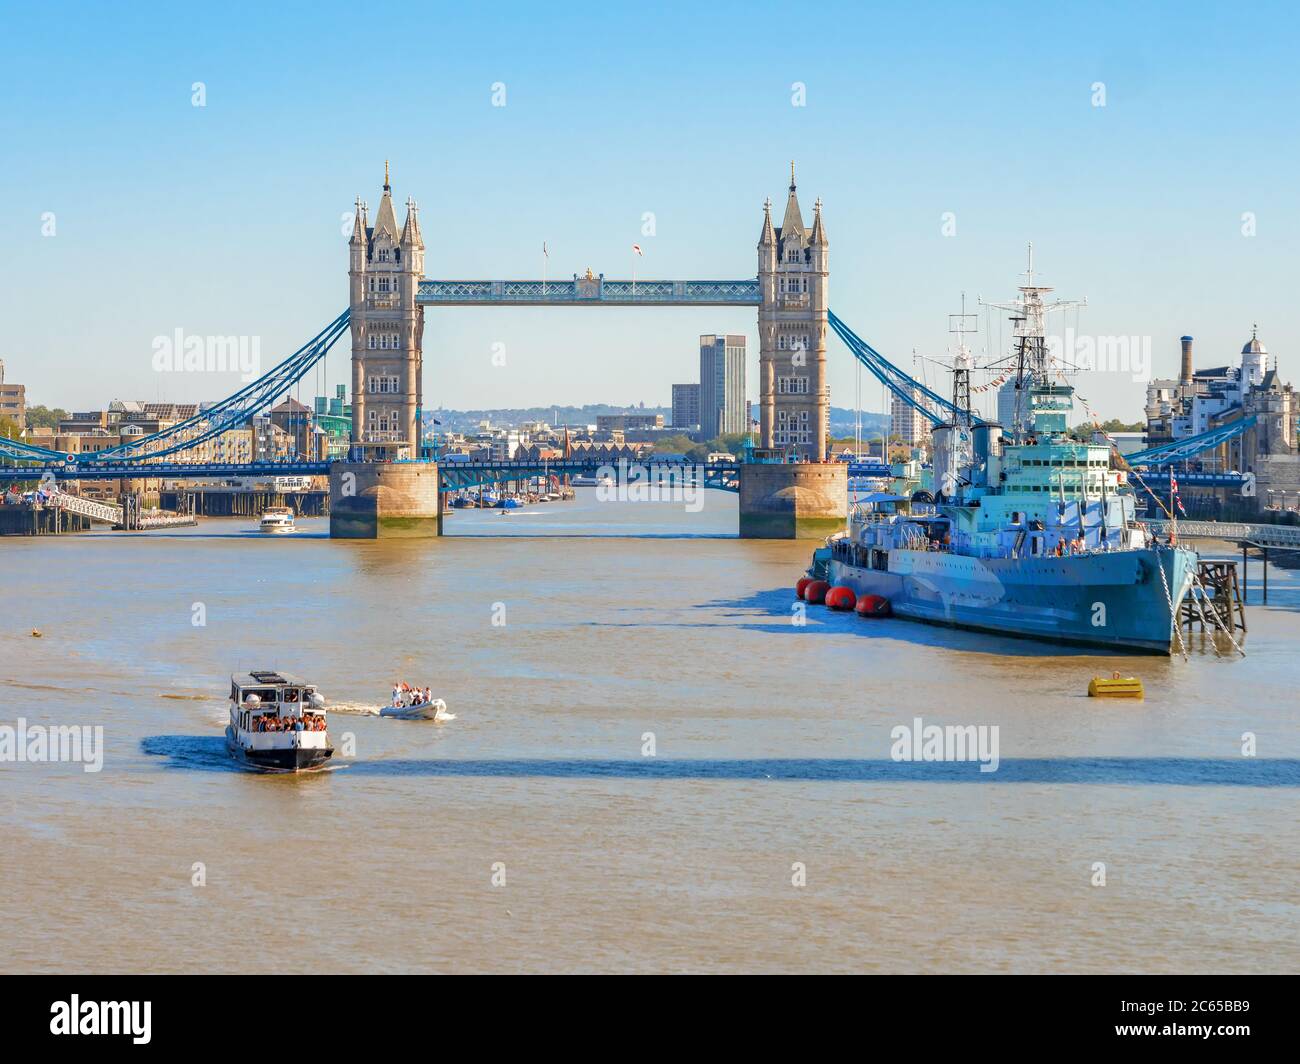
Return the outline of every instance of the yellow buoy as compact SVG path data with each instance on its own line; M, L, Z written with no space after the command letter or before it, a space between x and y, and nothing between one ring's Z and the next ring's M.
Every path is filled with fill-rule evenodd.
M1091 680L1088 686L1088 696L1093 697L1111 697L1144 699L1144 693L1143 683L1140 678L1130 677L1121 677L1117 671L1111 678L1095 677Z
M41 638L43 633L38 629L33 629L31 633L32 637Z

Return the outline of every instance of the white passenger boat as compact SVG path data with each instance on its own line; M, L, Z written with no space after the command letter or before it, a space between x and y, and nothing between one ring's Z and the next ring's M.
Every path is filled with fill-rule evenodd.
M298 772L322 767L333 754L327 730L325 700L316 687L292 676L271 670L254 670L248 674L231 676L229 720L226 730L227 744L233 756L247 767L269 771Z
M445 701L441 699L434 699L428 702L422 702L411 705L394 706L390 705L381 709L380 716L407 720L424 720L447 721L455 719L455 715L448 713Z
M266 534L281 534L296 532L294 512L288 508L268 508L262 514L259 523L259 531Z

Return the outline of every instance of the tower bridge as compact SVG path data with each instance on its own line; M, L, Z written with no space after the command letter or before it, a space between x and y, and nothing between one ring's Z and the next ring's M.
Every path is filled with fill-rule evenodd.
M828 309L829 246L820 199L814 205L811 226L804 224L793 167L780 226L774 225L771 200L764 203L753 279L613 279L588 271L569 280L443 280L424 277L424 246L418 205L409 198L399 227L388 170L373 224L368 205L358 197L348 247L349 307L294 353L239 391L166 430L82 456L0 437L0 480L188 478L330 473L331 532L339 538L440 534L441 494L458 486L514 478L512 463L439 464L422 458L423 350L426 309L460 306L752 307L756 312L759 341L760 445L739 465L716 464L703 472L704 485L740 492L740 535L767 538L818 537L842 527L847 509L847 466L826 460L830 403L825 363L828 328L836 333L859 362L899 399L935 423L958 414L952 403L898 369ZM346 332L351 337L352 417L348 462L229 463L208 444L270 407L316 367ZM1194 454L1204 441L1199 437L1180 442L1177 453L1158 447L1137 456L1153 465ZM601 463L568 456L548 468L587 472Z
M804 225L793 167L781 226L774 226L770 199L765 205L757 248L757 277L731 280L613 280L590 270L569 280L426 280L419 207L408 198L404 220L399 228L388 170L372 224L368 204L357 198L349 250L349 319L352 344L352 448L349 463L332 471L332 509L340 507L334 526L339 535L414 534L441 509L430 503L429 473L410 464L420 456L425 311L429 308L456 306L598 306L621 307L737 306L755 308L760 342L760 443L753 461L738 472L741 535L780 537L823 534L841 527L847 512L847 471L843 465L826 461L830 400L826 374L828 243L820 199L815 203L811 227Z

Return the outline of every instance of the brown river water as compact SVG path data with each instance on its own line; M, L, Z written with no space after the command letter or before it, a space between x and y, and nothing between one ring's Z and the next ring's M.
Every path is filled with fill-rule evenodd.
M104 765L0 763L0 962L6 971L856 971L927 972L1294 971L1300 968L1300 714L1300 584L1294 571L1270 570L1270 606L1251 605L1245 660L1196 645L1188 660L1116 657L810 608L806 625L793 624L791 587L809 561L810 543L736 541L735 496L710 492L699 514L671 504L599 503L585 490L577 501L511 513L457 512L437 542L330 542L324 521L302 520L294 537L260 537L246 520L206 520L196 530L1 540L0 723L103 725ZM297 777L249 774L229 760L222 738L230 673L275 667L317 682L330 701L334 743L350 734L356 753L329 772ZM924 722L998 726L1000 767L891 761L891 728ZM445 724L378 719L394 678L431 686L457 718ZM1145 702L1087 699L1088 678L1117 669L1145 680ZM1245 732L1255 735L1257 757L1241 756Z

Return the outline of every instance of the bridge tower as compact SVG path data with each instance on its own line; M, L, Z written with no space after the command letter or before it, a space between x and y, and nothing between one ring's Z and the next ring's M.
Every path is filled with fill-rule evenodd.
M330 533L332 538L435 537L441 534L439 471L435 461L406 461L420 458L421 429L423 308L415 301L424 270L424 248L416 203L408 198L404 225L398 230L387 164L382 196L372 227L367 206L358 198L349 251L350 322L352 337L352 425L350 461L333 463L330 470Z
M847 464L825 461L829 428L829 389L826 374L828 246L819 199L815 204L811 231L806 230L797 197L793 162L787 202L781 228L772 225L770 199L766 204L758 249L761 443L753 461L740 466L739 532L742 538L820 538L843 528L847 512Z
M352 350L352 453L355 460L391 460L419 457L421 433L423 308L415 303L418 284L424 273L424 252L417 207L412 198L407 200L405 224L398 230L386 162L382 196L373 227L369 223L368 206L358 198L352 236L349 243L349 268Z
M766 203L758 251L760 368L761 448L771 454L817 462L824 460L829 423L829 390L826 378L828 243L822 220L820 199L815 202L812 230L806 231L797 197L793 162L787 202L781 227L773 229L770 200Z

